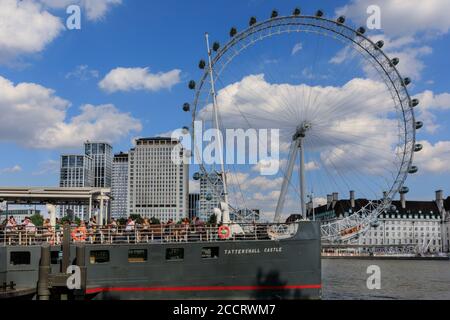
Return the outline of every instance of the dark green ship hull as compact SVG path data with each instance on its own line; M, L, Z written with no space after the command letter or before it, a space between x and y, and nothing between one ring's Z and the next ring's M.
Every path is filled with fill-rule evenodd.
M135 299L319 299L321 295L321 277L320 234L319 225L314 222L301 222L295 236L288 239L280 240L194 242L98 245L85 243L86 269L85 298L114 300ZM30 295L30 291L38 287L41 246L2 246L0 250L0 285L14 283L14 289L5 289L3 296L7 297L6 291L18 293L12 297L18 297L20 291L27 292L30 297L36 298L36 294ZM30 252L30 263L25 265L11 265L11 256L15 252ZM62 270L58 254L62 247L52 247L52 258L51 271L56 274ZM76 264L76 247L70 245L70 264ZM134 253L142 254L136 259Z

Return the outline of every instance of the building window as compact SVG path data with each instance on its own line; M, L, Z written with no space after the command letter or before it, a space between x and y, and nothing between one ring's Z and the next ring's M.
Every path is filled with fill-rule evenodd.
M13 265L30 265L31 261L31 253L28 251L22 251L18 252L10 252L10 264Z
M217 259L219 256L219 247L206 247L202 248L202 259Z
M96 250L90 252L90 263L93 264L99 264L108 263L110 260L110 255L108 250Z
M183 260L184 258L184 248L170 248L166 249L166 260Z
M139 263L146 262L147 260L147 250L145 249L130 249L128 253L128 262L133 263Z

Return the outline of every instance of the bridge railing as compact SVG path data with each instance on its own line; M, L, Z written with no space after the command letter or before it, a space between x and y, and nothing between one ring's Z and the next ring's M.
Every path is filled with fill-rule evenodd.
M102 244L152 243L208 242L221 241L256 241L276 239L283 239L291 237L296 233L298 226L295 222L291 224L245 224L221 226L215 225L155 225L127 227L117 226L92 227L67 226L71 243ZM64 240L64 228L22 227L6 228L8 227L0 227L0 246L22 246L39 245L45 243L52 245L61 245Z

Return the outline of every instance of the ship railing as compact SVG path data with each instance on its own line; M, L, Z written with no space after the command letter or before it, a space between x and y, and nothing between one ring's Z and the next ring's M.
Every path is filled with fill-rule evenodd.
M149 225L147 226L137 225L133 227L112 226L98 227L86 227L70 226L70 242L75 243L100 244L161 243L202 242L231 241L255 241L281 239L292 237L295 233L297 229L297 224L280 224L258 223L256 224L239 224L237 229L232 225L221 228L217 225L204 225L200 226L190 225ZM39 245L43 243L48 243L52 245L61 245L64 239L63 233L63 226L57 228L47 227L36 227L30 228L20 227L10 228L0 227L0 245L7 246L19 245L24 246Z

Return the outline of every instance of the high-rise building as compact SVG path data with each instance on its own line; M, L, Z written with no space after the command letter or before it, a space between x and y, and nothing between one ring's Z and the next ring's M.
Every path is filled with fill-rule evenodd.
M198 216L199 212L199 206L200 194L198 193L190 193L189 196L189 219L192 220L193 218Z
M128 154L120 152L121 153L114 155L112 170L112 179L111 194L113 199L111 203L111 217L117 219L127 217L127 213L128 209L127 205L128 189Z
M207 221L213 213L214 208L220 208L220 202L224 202L224 187L221 174L217 172L213 172L206 175L202 174L200 178L200 189L199 212L199 216L202 221Z
M79 187L94 187L94 169L92 156L84 155L61 155L60 172L60 187L70 188ZM77 218L84 219L87 212L87 206L58 206L58 212L60 217L64 216L68 213L73 213Z
M112 172L112 166L113 158L112 147L110 144L102 142L94 142L86 141L84 147L85 145L85 154L91 156L93 160L94 166L94 187L105 188L111 188Z
M131 149L129 155L129 175L128 202L129 214L138 214L143 217L156 218L163 222L167 222L170 218L177 222L188 215L188 163L176 163L172 157L172 152L180 152L179 156L183 156L185 151L181 146L179 141L175 139L158 137L156 138L145 138L136 140L136 144L135 148Z

